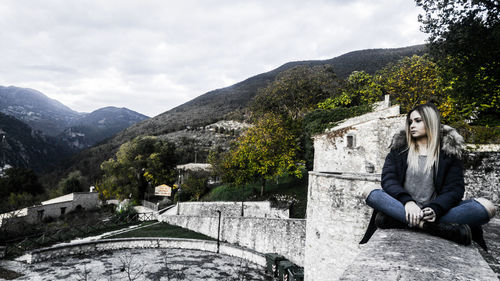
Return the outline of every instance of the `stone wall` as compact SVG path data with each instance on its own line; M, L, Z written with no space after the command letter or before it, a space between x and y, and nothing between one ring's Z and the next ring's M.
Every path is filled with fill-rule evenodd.
M500 148L496 147L492 147L487 150L498 149L495 151L485 151L479 147L475 150L470 151L464 165L465 171L465 175L466 191L465 198L475 198L484 197L490 200L500 209L500 195L499 197L500 189Z
M304 262L304 256L306 225L306 221L302 219L285 219L246 217L233 217L221 216L221 230L220 237L221 241L232 243L263 253L277 252L298 265L303 266ZM179 226L204 234L213 238L217 238L219 220L218 216L207 217L195 216L176 216L162 215L158 220Z
M361 195L364 187L380 187L379 175L367 174L328 174L316 172L309 172L309 180L306 239L304 268L306 280L337 280L348 266L352 263L361 249L359 243L367 227L372 210L366 205Z
M460 246L452 242L420 232L407 230L392 229L390 230L377 230L368 243L364 245L361 252L341 276L340 280L364 281L373 280L471 280L494 281L499 279L474 246Z
M35 250L23 257L23 260L29 263L35 263L63 256L82 254L94 254L97 252L122 249L143 248L169 248L192 249L213 252L217 252L217 245L216 241L199 240L193 239L169 238L126 238L122 239L105 239L96 241L71 244ZM224 243L220 243L219 253L232 256L239 257L261 266L266 266L265 257L261 254L252 250Z
M283 218L289 218L289 209L282 209L272 208L270 201L261 201L257 202L185 202L178 204L177 215L194 216L216 216L220 210L223 216L233 216L256 217Z

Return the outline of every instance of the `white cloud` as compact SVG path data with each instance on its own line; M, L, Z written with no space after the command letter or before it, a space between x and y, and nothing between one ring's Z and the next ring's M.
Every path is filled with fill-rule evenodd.
M0 27L2 31L0 49L0 84L34 88L78 111L91 111L104 106L122 106L153 116L168 110L208 91L227 86L294 60L328 59L353 50L383 47L400 47L423 43L427 36L419 32L417 18L418 10L412 1L403 0L303 1L271 0L252 1L222 0L196 1L192 0L94 1L61 0L31 1L6 0L0 7Z

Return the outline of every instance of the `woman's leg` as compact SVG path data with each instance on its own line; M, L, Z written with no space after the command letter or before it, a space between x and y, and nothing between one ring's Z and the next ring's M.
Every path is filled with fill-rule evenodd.
M405 216L405 209L401 202L400 202L382 190L380 189L376 189L371 191L366 199L367 206L368 205L376 210L381 212L403 223L407 223Z
M457 206L451 209L438 220L438 222L449 223L467 224L471 226L479 226L487 223L495 214L495 208L493 204L489 200L482 198L477 199L471 199L463 201Z

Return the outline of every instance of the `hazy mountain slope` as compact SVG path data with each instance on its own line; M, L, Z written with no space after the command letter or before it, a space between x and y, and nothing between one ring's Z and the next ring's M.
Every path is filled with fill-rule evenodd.
M49 136L56 136L68 144L72 149L79 150L89 147L112 136L126 128L138 122L149 118L149 117L125 108L107 107L102 108L90 113L80 113L73 110L59 102L49 98L39 91L11 86L7 87L0 86L0 111L8 115L12 116Z
M149 117L126 108L109 107L105 107L94 111L72 122L72 126L66 129L58 137L75 149L84 149L112 136L126 128L136 123L149 118Z
M15 167L21 167L30 168L38 172L47 170L57 165L59 161L65 157L69 156L70 152L68 149L54 138L46 136L39 132L34 130L29 126L13 117L0 113L0 166L9 165Z
M54 136L62 132L65 128L69 126L72 121L82 116L82 114L75 111L55 100L49 98L40 92L35 90L10 86L6 87L0 86L0 112L7 114L16 118L31 126L33 129L42 131L47 135Z

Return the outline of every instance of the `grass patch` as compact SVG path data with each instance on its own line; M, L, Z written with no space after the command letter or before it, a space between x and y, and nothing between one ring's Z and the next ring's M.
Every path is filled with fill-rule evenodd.
M127 232L113 236L107 238L123 238L146 237L159 237L182 238L186 238L208 240L215 240L215 239L199 233L177 226L172 225L165 223L159 223L157 224L153 224L149 226Z
M290 210L290 218L305 218L307 202L307 192L308 184L307 175L304 175L301 180L294 177L285 177L278 179L278 181L269 182L264 189L264 194L260 197L260 184L256 183L249 184L242 186L235 186L226 184L215 187L206 195L200 200L202 201L271 201L273 204L280 205L285 201L292 202Z

